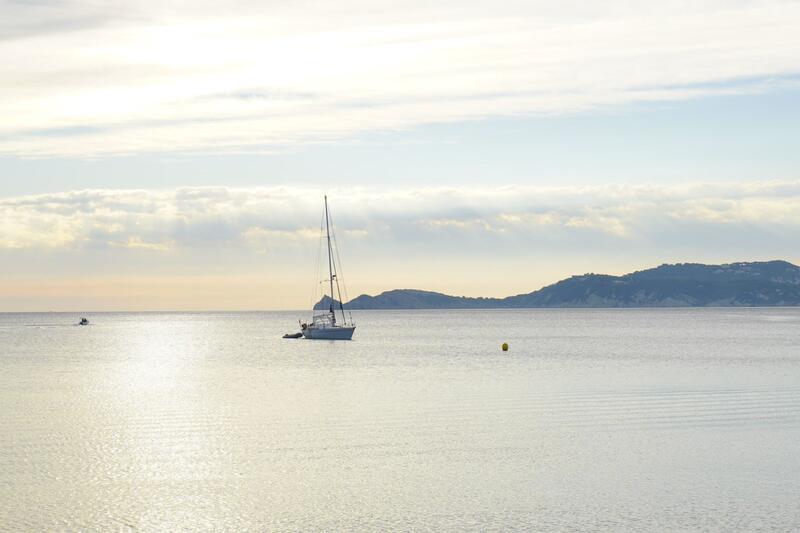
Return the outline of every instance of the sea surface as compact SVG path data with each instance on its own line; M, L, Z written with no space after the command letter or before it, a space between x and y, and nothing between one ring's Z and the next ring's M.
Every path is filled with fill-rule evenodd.
M475 530L746 531L800 529L800 309L631 309L619 310L367 311L352 313L358 325L353 342L283 340L281 334L296 331L300 313L93 314L90 327L76 326L79 314L0 314L0 529L11 531L77 530L122 531L228 530L233 531Z

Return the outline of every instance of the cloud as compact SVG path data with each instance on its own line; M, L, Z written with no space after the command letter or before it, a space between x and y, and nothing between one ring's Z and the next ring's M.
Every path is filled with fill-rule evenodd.
M165 151L261 152L303 143L337 140L370 131L404 129L423 123L523 114L577 112L606 106L765 90L791 82L800 69L796 28L800 4L787 0L712 0L702 3L673 0L655 3L621 0L600 3L510 2L500 11L496 2L335 2L230 2L222 14L216 4L140 0L107 8L82 2L1 3L4 15L0 28L0 77L6 81L0 101L0 153L21 156L90 156Z
M147 242L143 241L141 237L136 236L128 237L126 242L112 241L107 243L112 247L158 251L167 251L173 248L174 243L170 241L155 243Z
M445 246L470 242L554 242L570 243L601 242L632 246L670 244L667 240L688 227L698 230L790 232L800 236L800 182L769 182L757 184L638 185L575 187L536 187L532 186L412 188L380 191L357 188L330 191L338 236L363 246L397 241L413 248L414 243L430 243ZM283 250L289 246L305 246L322 234L321 190L283 187L241 189L222 187L196 187L162 191L138 190L90 190L0 199L0 249L80 250L127 249L164 254L208 248L227 248L264 252Z
M381 189L345 188L328 192L351 295L408 287L471 295L506 295L527 292L570 275L588 272L624 273L664 262L721 262L776 259L800 260L800 182L786 182L544 187L526 186L491 187L481 186ZM321 189L280 187L264 188L189 187L169 190L90 190L0 198L0 262L4 278L0 284L0 309L215 309L308 308L320 295L307 290L325 277L315 270L322 219Z

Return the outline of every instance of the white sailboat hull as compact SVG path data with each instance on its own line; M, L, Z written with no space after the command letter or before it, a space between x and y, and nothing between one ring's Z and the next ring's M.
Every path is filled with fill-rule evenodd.
M351 340L356 326L333 326L331 327L323 327L319 328L311 327L307 327L302 330L303 336L307 339L332 340Z

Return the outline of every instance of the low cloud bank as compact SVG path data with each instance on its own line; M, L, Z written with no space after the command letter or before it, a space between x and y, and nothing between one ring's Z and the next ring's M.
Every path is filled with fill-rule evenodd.
M329 191L339 239L365 243L403 242L407 245L509 242L559 242L563 244L600 241L621 246L639 244L674 246L679 239L701 239L711 231L740 236L743 258L760 243L748 240L764 235L796 247L800 233L800 182L769 182L748 184L714 184L569 187L496 187L423 188L374 191L358 188ZM163 191L133 190L87 190L0 199L0 250L81 250L94 249L135 250L161 254L210 247L230 247L268 253L272 247L306 246L320 235L323 191L313 189L197 187Z

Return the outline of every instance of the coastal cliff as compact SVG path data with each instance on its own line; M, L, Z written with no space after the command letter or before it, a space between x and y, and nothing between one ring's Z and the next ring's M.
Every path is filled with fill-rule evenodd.
M709 265L692 263L668 264L619 276L596 274L576 275L530 293L500 298L478 298L453 296L435 292L411 289L394 289L374 296L362 295L345 304L349 309L457 309L567 307L705 307L800 306L800 267L785 261L764 262L742 262L719 265ZM314 307L320 309L328 307L329 298L325 297Z

